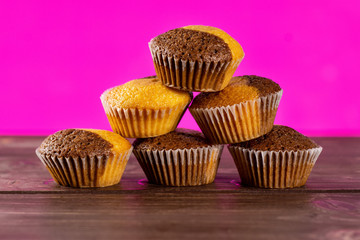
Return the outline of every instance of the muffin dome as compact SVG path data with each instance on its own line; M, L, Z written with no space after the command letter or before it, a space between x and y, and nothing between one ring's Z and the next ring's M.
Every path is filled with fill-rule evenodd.
M133 80L121 85L115 87L108 90L102 95L102 99L107 102L110 106L114 107L129 108L146 108L157 109L165 107L173 107L179 104L187 104L191 101L192 95L187 92L169 88L163 85L156 76L155 76L145 78Z
M305 136L293 129L289 127L280 125L275 125L272 130L268 133L256 139L240 143L234 144L232 145L248 149L266 151L292 151L305 150L320 147L316 143L309 138Z
M272 94L280 91L281 89L279 85L271 80L270 79L253 75L247 75L241 76L233 77L227 87L221 91L212 93L201 93L197 96L195 98L190 108L209 108L225 106L229 106L247 101L252 100Z
M208 139L206 139L202 133L194 130L178 128L176 130L171 132L167 134L152 138L138 139L133 143L134 148L139 149L144 149L153 151L154 150L160 150L158 151L164 150L187 149L203 147L207 147L213 145Z
M151 40L150 45L154 47L154 50L156 50L167 56L173 56L171 57L187 60L198 61L196 60L209 61L228 61L232 60L232 53L227 43L221 38L217 36L207 32L205 32L183 28L177 28L160 35Z
M59 157L79 157L105 155L111 155L113 149L117 151L125 151L131 148L131 144L125 139L119 135L112 132L103 130L87 129L67 129L56 132L52 135L48 136L42 143L38 149L39 153Z

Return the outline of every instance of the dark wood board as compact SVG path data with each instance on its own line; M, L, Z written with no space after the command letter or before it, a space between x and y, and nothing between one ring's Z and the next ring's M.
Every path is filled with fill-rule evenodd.
M0 239L156 239L309 239L360 239L359 201L360 193L295 193L275 192L271 194L263 193L213 193L195 192L173 193L161 192L157 193L101 194L0 194Z
M360 239L360 138L314 138L324 149L305 187L285 190L268 190L241 186L239 177L234 164L227 150L224 151L217 177L213 184L197 187L165 187L148 184L142 171L134 157L130 159L122 180L119 184L111 187L92 189L77 189L58 186L33 152L45 137L2 137L0 139L0 239L218 239L222 238L235 239Z
M53 193L57 192L70 193L81 191L82 192L94 192L94 190L88 189L79 189L63 187L59 186L52 180L50 175L35 154L35 148L39 146L44 137L0 137L0 192L4 193L15 192L42 192ZM349 191L360 190L360 138L317 138L316 141L323 147L323 151L320 156L311 174L305 187L293 189L290 191L316 191ZM129 161L120 184L109 187L96 189L95 192L99 192L108 191L121 193L131 191L172 191L176 192L191 191L224 191L229 192L236 191L275 191L273 190L261 190L241 186L239 176L232 159L226 147L223 153L215 183L209 185L198 187L190 187L183 188L158 186L147 183L143 172L133 154Z

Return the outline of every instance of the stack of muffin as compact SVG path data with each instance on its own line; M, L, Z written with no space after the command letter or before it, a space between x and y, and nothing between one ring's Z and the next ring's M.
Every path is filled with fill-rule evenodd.
M99 187L112 185L119 182L132 149L149 182L169 186L191 186L207 184L214 182L224 144L228 144L243 184L256 187L275 188L287 188L303 186L322 149L310 139L288 127L273 125L278 106L282 95L282 90L279 85L269 79L256 76L232 76L245 55L239 43L222 30L212 27L196 25L171 30L152 39L149 44L157 75L130 81L122 85L109 89L102 94L101 99L104 109L114 133L102 130L80 129L71 129L60 131L48 137L36 151L39 157L59 184L76 187ZM203 133L187 129L175 129L191 102L190 111ZM125 138L137 138L132 146ZM192 91L202 92L193 99Z

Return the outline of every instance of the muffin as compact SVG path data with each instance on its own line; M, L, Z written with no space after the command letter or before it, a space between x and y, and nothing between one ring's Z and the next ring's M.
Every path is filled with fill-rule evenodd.
M205 136L215 143L224 144L241 142L256 138L267 133L272 129L278 106L282 95L282 91L279 85L271 80L266 78L251 75L247 76L232 77L228 86L220 92L210 93L200 93L194 100L189 109Z
M131 138L143 138L152 137L164 134L174 130L178 124L182 116L192 99L192 93L169 88L163 85L156 76L133 80L105 91L101 96L101 100L107 116L113 131L124 137Z
M226 87L238 66L244 57L244 53L242 48L238 42L225 32L215 27L195 25L170 30L152 39L149 44L150 49L154 63L156 72L162 82L167 86L183 90L193 91L210 92L219 91Z
M164 135L152 138L138 139L133 143L134 149L134 153L148 180L151 183L169 186L191 186L208 184L213 182L217 171L223 146L211 144L200 132L187 129L176 129L176 130Z
M57 183L64 186L77 187L105 187L119 183L127 163L132 150L132 146L128 141L119 135L109 131L90 129L67 129L56 132L52 135L48 136L36 150L37 155L48 170Z
M230 145L228 148L234 160L240 176L242 184L250 186L266 188L288 188L301 187L305 184L316 161L322 150L322 148L310 139L291 128L279 125L275 125L269 133L256 139L245 142Z

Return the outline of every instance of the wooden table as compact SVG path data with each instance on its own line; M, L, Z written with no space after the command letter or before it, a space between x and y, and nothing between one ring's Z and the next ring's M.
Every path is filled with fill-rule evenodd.
M148 184L135 158L131 157L121 183L115 186L98 189L77 189L58 186L33 152L40 144L44 137L0 137L0 239L205 239L217 239L221 238L236 239L360 239L360 138L319 138L315 139L324 149L305 187L285 190L270 190L245 187L241 186L239 177L228 151L224 151L217 177L213 184L197 187L165 187Z

